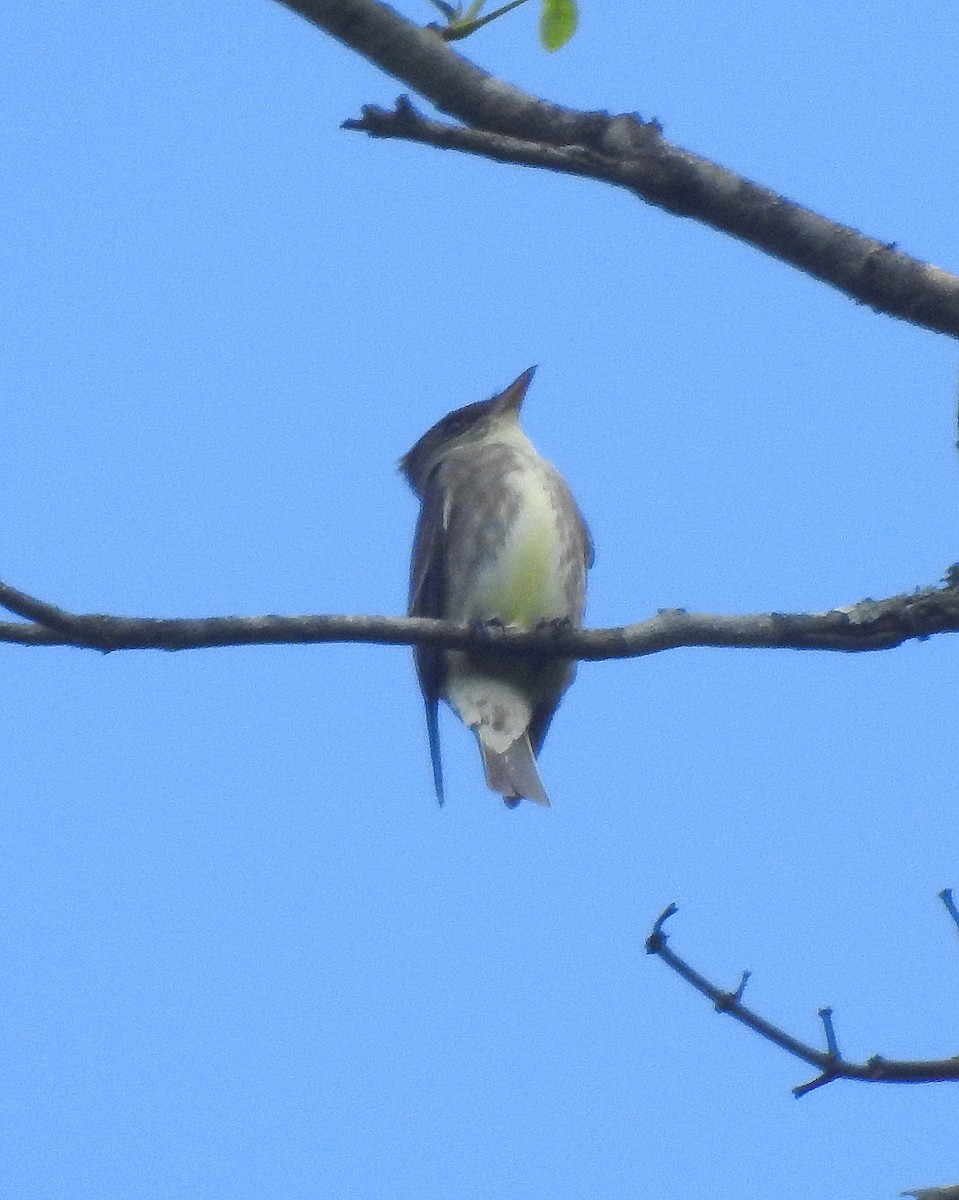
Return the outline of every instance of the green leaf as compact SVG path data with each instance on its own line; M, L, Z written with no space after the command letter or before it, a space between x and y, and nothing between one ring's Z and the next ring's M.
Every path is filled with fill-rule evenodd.
M578 22L578 13L576 0L543 0L543 6L540 22L540 37L543 47L549 51L556 51L566 44L575 32Z

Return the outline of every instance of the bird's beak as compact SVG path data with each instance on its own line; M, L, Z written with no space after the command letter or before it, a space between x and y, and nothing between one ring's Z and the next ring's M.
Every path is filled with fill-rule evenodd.
M522 404L531 381L536 370L535 366L529 368L524 372L500 394L494 397L494 406L496 414L502 414L510 412L518 412Z

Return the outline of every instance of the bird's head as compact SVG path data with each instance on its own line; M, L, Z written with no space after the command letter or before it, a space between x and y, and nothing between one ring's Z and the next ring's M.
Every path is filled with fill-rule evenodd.
M399 468L417 494L421 495L430 473L438 462L455 447L486 438L495 433L498 427L505 429L517 425L521 407L536 368L531 366L502 392L487 400L476 402L452 411L431 427L399 461Z

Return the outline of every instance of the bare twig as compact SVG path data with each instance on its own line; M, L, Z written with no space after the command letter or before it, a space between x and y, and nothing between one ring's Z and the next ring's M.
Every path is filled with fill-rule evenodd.
M486 631L433 619L372 616L333 615L218 617L162 619L101 614L74 614L0 583L0 605L31 622L0 622L0 642L30 645L92 647L107 651L129 649L183 650L233 645L358 642L391 645L435 645L453 649L477 645L477 641L506 655L531 656L543 653L587 661L639 657L681 647L753 648L861 652L888 649L938 634L959 632L959 590L951 573L948 584L878 601L868 600L819 614L760 614L733 616L689 613L680 609L663 610L652 618L624 627L589 630L545 630L491 629Z
M431 25L430 28L435 29L445 41L462 40L476 32L480 29L526 3L528 0L508 0L510 1L495 10L478 17L468 20L454 20L446 26Z
M488 157L597 179L626 188L645 201L675 214L700 220L808 273L872 308L939 332L959 336L959 277L907 255L894 246L829 220L729 170L666 141L657 121L644 122L639 116L577 111L543 101L484 71L454 51L435 30L418 28L379 0L279 0L469 127L450 126L424 118L403 98L393 112L370 106L345 127L381 137L402 138Z
M824 1008L818 1012L824 1028L826 1049L818 1049L800 1041L744 1005L742 999L748 972L743 977L736 992L727 992L713 984L669 948L664 930L665 922L677 912L676 904L670 904L658 918L646 943L647 952L660 958L676 973L713 1002L717 1011L727 1013L765 1039L818 1069L819 1075L808 1083L794 1088L793 1093L798 1098L838 1078L872 1082L917 1083L959 1081L959 1056L943 1060L913 1061L892 1060L876 1055L862 1063L852 1063L842 1058L834 1028L832 1009Z
M959 911L953 897L953 890L950 888L945 888L938 894L951 917L959 930Z

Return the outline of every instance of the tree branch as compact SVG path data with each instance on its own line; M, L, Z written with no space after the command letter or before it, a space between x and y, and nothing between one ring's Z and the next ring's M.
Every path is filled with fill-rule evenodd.
M431 102L438 109L476 128L513 134L528 139L559 143L588 142L601 135L609 121L607 113L582 113L543 101L490 74L454 50L435 28L416 25L379 0L278 0Z
M825 1049L818 1049L800 1041L744 1005L741 999L750 973L744 972L736 992L726 992L710 982L668 947L664 927L665 922L678 911L675 904L670 904L658 918L646 943L647 952L660 958L675 972L713 1002L717 1011L726 1013L767 1040L818 1069L819 1075L808 1083L794 1088L793 1093L798 1098L838 1078L870 1082L917 1083L959 1081L959 1056L941 1060L912 1061L887 1059L877 1055L862 1063L853 1063L842 1058L834 1028L832 1008L819 1009L819 1016L824 1028Z
M70 646L111 651L129 649L181 650L257 644L364 643L391 645L431 645L454 649L481 646L505 655L532 656L543 653L587 661L640 657L680 647L754 648L859 652L888 649L938 634L959 632L959 572L951 567L946 584L878 601L868 600L822 613L729 615L695 614L679 609L661 610L656 616L631 625L607 629L577 630L551 627L531 630L469 626L423 618L333 615L178 618L169 619L71 613L0 583L0 606L29 622L0 622L0 642L25 645Z
M658 122L645 122L633 114L613 116L604 112L581 112L545 102L487 73L455 52L433 28L420 29L378 0L278 0L353 49L469 128L446 125L424 118L402 97L392 113L369 105L360 119L345 122L345 128L452 149L495 159L593 178L626 188L644 201L679 216L691 217L739 239L831 285L862 304L932 330L959 336L959 277L819 215L712 162L665 141Z

